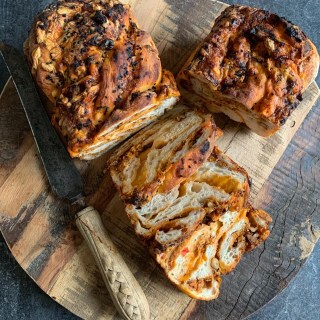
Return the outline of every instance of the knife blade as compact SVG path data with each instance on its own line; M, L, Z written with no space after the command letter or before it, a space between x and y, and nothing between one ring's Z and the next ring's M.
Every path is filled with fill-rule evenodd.
M59 197L75 202L80 201L84 203L83 182L80 174L74 164L53 126L52 126L34 83L27 64L23 56L16 48L0 43L0 54L11 76L26 115L51 187L54 193ZM123 318L129 320L148 320L150 313L148 303L143 291L110 238L104 227L99 214L93 207L87 207L79 212L76 216L76 224L87 243L96 261L116 309Z
M37 91L28 67L21 53L16 49L10 46L0 43L0 52L11 76L19 96L21 102L24 109L44 167L47 176L52 189L59 198L66 198L72 202L83 195L83 184L81 176L71 159L61 140L53 127L43 106Z

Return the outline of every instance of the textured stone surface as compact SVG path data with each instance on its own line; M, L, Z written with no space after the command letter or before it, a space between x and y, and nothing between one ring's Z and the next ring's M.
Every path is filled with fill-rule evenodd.
M26 320L31 319L37 320L48 319L78 319L52 300L39 289L33 281L29 278L15 261L8 250L2 237L0 237L0 319ZM270 303L250 318L255 320L266 319L319 319L320 297L320 247L319 243L300 273L286 289ZM320 24L318 19L320 12L320 0L248 0L244 1L224 0L231 4L237 3L259 7L275 12L281 16L285 17L301 27L317 46L320 47ZM0 0L0 40L21 48L31 22L37 11L51 1L45 0ZM4 68L0 65L0 91L7 76ZM318 83L320 79L318 75Z
M309 259L303 267L301 271L285 290L280 294L276 298L255 314L250 317L250 320L299 320L297 319L319 320L320 316L319 310L320 304L319 300L320 294L320 269L319 265L320 257L320 243L318 243Z

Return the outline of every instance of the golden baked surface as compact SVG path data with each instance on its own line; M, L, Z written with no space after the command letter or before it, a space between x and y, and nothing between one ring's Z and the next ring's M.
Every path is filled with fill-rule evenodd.
M315 77L318 71L319 57L316 48L303 32L299 28L283 18L263 10L244 6L230 6L217 18L211 32L189 61L180 74L181 87L190 88L189 77L199 80L210 84L210 90L215 91L220 103L224 96L242 104L262 118L274 124L273 130L277 130L279 126L284 124L286 120L302 98L301 94Z
M39 15L25 44L25 52L32 68L32 72L39 86L48 98L54 105L53 110L52 121L60 130L67 142L71 155L76 156L87 145L94 144L96 137L114 125L121 122L150 105L157 105L167 98L179 96L172 74L167 71L163 72L157 49L150 35L139 28L129 6L118 3L114 1L64 0L52 4Z

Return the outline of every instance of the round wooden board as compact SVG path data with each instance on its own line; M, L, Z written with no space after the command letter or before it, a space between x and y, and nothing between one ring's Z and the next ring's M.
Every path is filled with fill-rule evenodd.
M225 134L217 145L248 170L253 180L251 199L255 206L267 210L273 217L272 232L268 241L256 250L246 255L233 272L224 277L219 298L211 302L196 302L179 291L165 278L148 253L135 237L118 196L105 169L107 155L91 162L75 161L86 182L87 201L101 212L104 223L121 253L145 291L151 307L152 319L229 319L244 318L262 306L279 293L297 273L313 248L320 235L320 220L317 200L320 193L320 170L318 165L320 148L320 129L318 125L320 112L316 107L311 111L296 135L298 129L319 95L319 88L313 83L305 94L303 101L282 131L269 139L263 139L250 132L244 127L222 117L216 119ZM93 259L74 224L73 213L76 209L55 197L51 192L21 106L12 83L10 81L0 99L0 138L2 142L0 149L0 228L12 253L22 267L46 293L72 312L84 319L107 319L118 318ZM159 1L139 0L130 2L142 26L150 31L159 49L165 67L177 72L191 51L209 30L213 20L227 5L209 0L201 0L195 8L190 1Z

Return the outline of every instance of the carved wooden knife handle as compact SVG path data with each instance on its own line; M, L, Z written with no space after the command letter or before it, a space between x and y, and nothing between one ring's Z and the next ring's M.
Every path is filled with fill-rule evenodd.
M110 238L102 223L99 213L93 207L88 207L78 213L76 223L81 233L85 239L97 263L111 297L118 312L124 319L131 320L148 320L150 315L148 302L141 287L126 264Z

